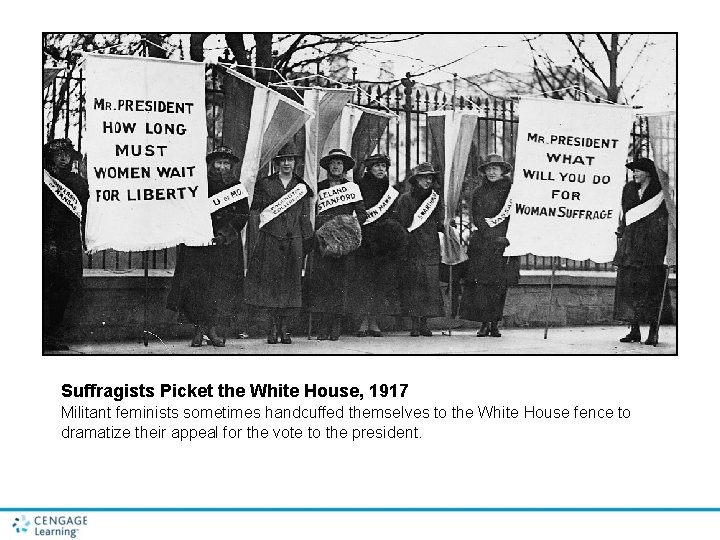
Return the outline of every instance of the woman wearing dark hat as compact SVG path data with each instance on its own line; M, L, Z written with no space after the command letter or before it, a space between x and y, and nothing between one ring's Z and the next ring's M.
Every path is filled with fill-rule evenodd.
M319 165L327 171L327 179L318 183L318 193L316 223L316 240L312 258L310 307L312 312L320 314L318 340L338 340L340 335L341 317L347 312L350 301L351 271L354 266L354 251L359 248L362 236L360 226L366 220L367 216L361 193L357 185L348 181L345 176L346 171L351 170L355 164L354 160L341 149L333 149L319 161Z
M43 150L44 183L43 188L43 232L42 236L43 270L43 351L67 350L68 346L61 342L61 325L71 294L82 292L83 256L83 239L85 218L89 193L87 180L78 174L72 172L72 164L79 156L69 139L54 139L45 144Z
M362 319L356 336L383 337L377 319L379 315L397 315L401 312L398 283L398 262L399 252L407 241L407 231L398 221L396 200L399 194L389 183L388 172L390 161L385 154L376 154L366 159L364 163L366 168L364 175L357 181L369 217L362 226L362 243L355 255L351 289L353 297L350 310Z
M441 316L443 312L439 278L439 271L441 259L438 232L444 231L442 202L439 193L440 189L435 180L437 174L431 163L422 163L412 169L409 179L410 190L400 196L397 202L399 221L409 232L408 241L401 258L401 294L403 310L412 320L411 336L433 336L427 325L427 318Z
M313 192L294 171L296 160L300 157L293 144L289 143L274 157L273 164L277 171L271 175L259 180L255 186L251 210L259 212L259 236L249 258L245 303L265 310L268 316L267 339L268 344L278 344L278 333L282 344L291 344L291 337L289 331L288 317L295 316L302 308L302 275L304 256L312 246L313 232L310 216Z
M195 333L191 343L191 347L201 347L205 335L214 347L224 347L227 327L237 318L242 300L244 275L244 260L241 233L249 218L249 208L247 194L239 181L238 159L229 148L220 147L207 155L208 196L214 209L211 215L214 237L212 246L188 246L182 243L178 247L176 267L172 286L168 299L168 308L177 311L195 325ZM229 200L224 197L231 192L236 194Z
M507 238L509 208L506 203L512 183L511 177L512 167L499 155L492 153L479 169L486 179L473 193L472 204L472 219L477 230L470 236L469 261L461 305L461 318L480 322L481 326L476 336L502 337L497 324L502 319L508 286L517 284L519 279L519 257L503 257L505 248L509 245Z
M668 237L668 212L664 202L662 189L654 162L646 158L640 158L626 165L633 173L633 180L624 186L621 201L623 216L618 230L619 244L613 263L618 267L615 295L614 318L629 323L631 327L630 334L621 338L621 342L641 342L640 323L650 323L646 344L653 345L658 341L658 322L666 272L664 262ZM669 297L667 293L663 320L672 319Z

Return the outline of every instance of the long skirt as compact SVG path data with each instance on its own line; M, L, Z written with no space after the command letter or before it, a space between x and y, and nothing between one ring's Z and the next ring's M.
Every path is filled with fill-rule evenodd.
M401 273L401 294L403 313L408 316L417 317L438 317L444 315L444 308L440 289L439 272L440 263L429 263L414 259L403 261Z
M242 244L236 242L231 245L196 247L182 245L178 246L178 259L171 289L167 303L168 308L179 312L180 315L194 324L202 326L227 325L235 321L240 310L242 298L244 274L242 252Z
M463 290L463 294L460 307L460 318L468 320L482 322L496 322L502 320L506 297L508 288L506 284L487 284L472 282L466 282Z
M631 323L647 323L657 321L659 315L666 272L666 266L619 266L617 272L614 309L614 319ZM666 291L661 320L661 324L671 324L673 320L671 302L668 289Z
M316 248L313 252L310 281L310 310L315 313L322 313L336 315L344 315L349 311L351 282L350 278L351 270L355 265L353 253L339 258L325 257L321 255L320 251Z
M396 257L392 255L380 256L362 256L358 253L355 257L353 270L351 274L351 301L348 310L359 316L378 315L397 315L401 313L398 271L398 263Z

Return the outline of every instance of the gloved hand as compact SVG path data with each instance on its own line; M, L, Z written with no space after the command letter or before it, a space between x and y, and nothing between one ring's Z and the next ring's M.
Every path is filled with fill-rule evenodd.
M496 244L501 245L505 247L509 246L510 244L509 240L505 237L494 237L492 241Z
M228 225L228 226L223 227L219 230L217 235L214 239L214 243L218 245L228 245L233 243L238 237L238 233L232 226Z

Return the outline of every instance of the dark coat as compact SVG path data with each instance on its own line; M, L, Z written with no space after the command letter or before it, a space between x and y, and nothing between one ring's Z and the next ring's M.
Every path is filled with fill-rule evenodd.
M471 236L468 254L470 259L467 273L465 277L466 281L485 284L502 285L513 285L518 283L519 277L519 257L503 257L506 246L500 239L505 238L508 231L509 217L494 227L489 226L485 219L495 217L504 207L512 184L510 178L503 177L495 182L484 181L473 193L471 210L473 223L477 229Z
M614 319L629 322L645 322L656 321L659 316L665 277L664 260L668 237L668 213L664 202L651 214L629 225L624 224L626 213L631 209L654 197L662 189L658 180L653 178L640 198L639 193L639 184L633 181L627 183L623 189L621 202L623 215L618 232L619 242L613 264L618 266L615 295ZM669 294L666 290L663 314L660 322L672 322L672 312Z
M377 220L362 227L362 244L354 256L354 267L351 272L352 284L351 288L352 298L350 306L352 312L362 316L384 314L391 315L400 313L399 276L399 249L407 240L407 233L399 222L396 199L392 206ZM368 171L357 182L360 188L366 209L374 207L382 198L389 188L389 179L377 180ZM388 238L389 235L396 235L396 238ZM391 228L393 222L396 226Z
M339 258L322 257L317 245L312 253L311 270L310 299L310 308L312 312L342 315L348 311L350 301L351 271L354 266L355 252ZM368 218L363 201L358 202L335 206L317 215L315 226L316 230L336 216L341 215L351 215L355 213L360 225ZM318 193L325 189L330 189L330 180L325 180L318 183Z
M249 258L246 286L245 302L250 305L276 310L296 310L302 307L302 274L304 258L304 243L306 247L313 236L312 225L310 219L312 192L308 186L308 192L305 197L259 230L257 241ZM278 173L257 181L255 188L251 211L260 212L300 184L305 182L295 174L285 189Z
M42 244L43 248L43 278L52 280L57 286L66 287L68 291L79 292L82 287L83 255L84 228L89 192L87 180L78 174L71 172L69 168L67 170L50 172L52 176L61 182L75 194L82 206L82 220L78 219L53 193L47 186L43 184L42 206L43 214Z
M240 312L243 295L244 269L243 245L241 233L249 218L249 207L247 198L216 210L211 216L214 237L223 237L223 243L210 246L187 246L183 244L178 245L176 266L172 285L168 298L167 307L178 312L193 324L204 326L213 326L217 324L230 324ZM208 195L211 197L231 186L221 184L209 170L208 177Z
M438 232L443 232L443 206L441 198L432 214L420 227L409 233L407 245L401 256L401 293L403 312L409 316L430 317L441 316L443 312L440 290L439 271L441 258ZM431 189L424 192L414 185L408 192L402 194L397 201L398 216L401 224L407 229L412 223L415 212L430 195Z

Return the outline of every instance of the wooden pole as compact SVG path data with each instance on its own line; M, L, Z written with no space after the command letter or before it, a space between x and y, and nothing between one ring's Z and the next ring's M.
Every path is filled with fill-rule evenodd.
M448 336L452 336L453 307L453 265L449 265L449 300L450 312L448 320Z
M657 321L656 331L658 336L652 346L656 347L659 341L659 334L660 322L661 322L664 305L665 294L666 294L670 271L670 266L667 266L663 289L659 311Z
M149 254L146 249L143 253L144 281L144 310L143 333L143 342L145 347L148 347L148 300L149 278Z
M550 315L552 308L553 294L554 280L556 265L556 259L553 255L552 260L552 268L550 284L550 288L548 305L546 315L544 335L544 339L547 339L549 322Z

